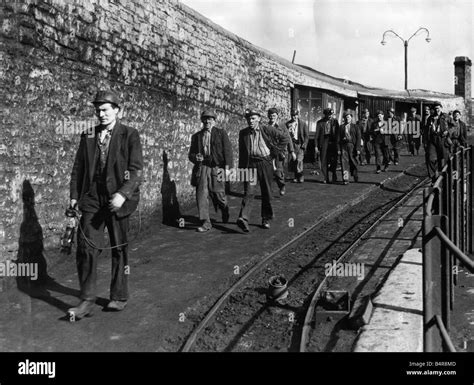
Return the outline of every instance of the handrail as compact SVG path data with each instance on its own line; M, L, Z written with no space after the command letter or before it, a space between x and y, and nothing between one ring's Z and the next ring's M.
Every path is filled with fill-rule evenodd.
M471 273L474 273L474 261L472 260L457 247L448 237L440 227L436 226L434 228L435 232L445 245L447 246L457 259L459 259Z
M449 352L456 352L456 350L441 318L439 315L435 315L435 318L438 329L439 327L440 333L442 338L449 350Z

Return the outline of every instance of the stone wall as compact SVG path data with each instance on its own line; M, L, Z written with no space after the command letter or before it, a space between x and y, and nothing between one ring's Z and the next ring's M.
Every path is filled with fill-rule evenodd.
M306 75L290 63L276 57L227 32L180 3L172 0L109 1L101 0L81 1L75 0L1 1L1 22L0 71L2 80L1 111L0 175L2 182L0 186L0 224L1 260L16 258L20 241L44 237L44 248L57 248L66 222L64 212L69 198L68 187L73 160L79 141L79 132L96 124L90 102L98 89L110 88L116 91L123 101L122 120L139 130L144 151L145 168L140 209L144 220L156 210L163 211L162 203L177 201L182 207L191 202L192 190L189 181L191 165L186 157L191 134L200 128L199 115L204 107L214 107L218 113L218 124L227 130L236 151L238 131L245 125L242 113L250 105L264 110L274 105L286 113L290 107L290 89L295 82L324 88L325 82ZM327 84L337 89L337 81Z

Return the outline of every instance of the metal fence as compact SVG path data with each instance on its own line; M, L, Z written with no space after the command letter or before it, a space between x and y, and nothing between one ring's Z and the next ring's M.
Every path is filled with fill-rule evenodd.
M470 271L474 273L474 261L465 253L472 253L473 247L472 224L473 146L459 150L450 157L432 187L424 189L423 246L423 303L424 325L424 351L428 352L443 351L456 351L449 335L450 326L450 314L454 307L454 287L457 283L458 267L462 265Z

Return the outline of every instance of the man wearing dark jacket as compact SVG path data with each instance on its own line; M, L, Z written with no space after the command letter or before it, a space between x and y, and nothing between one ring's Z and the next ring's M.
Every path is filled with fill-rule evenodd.
M455 110L453 113L453 118L452 127L449 131L449 137L451 141L450 152L452 153L457 151L461 147L467 147L467 128L465 123L461 119L460 121L461 114L459 110Z
M274 177L276 182L280 190L280 195L285 195L285 165L289 160L290 156L292 161L296 160L296 155L294 151L293 141L290 139L289 132L286 126L278 121L279 111L275 108L270 108L268 111L268 117L269 121L268 125L275 128L283 135L287 136L288 144L284 151L275 160L275 168Z
M371 132L371 136L373 140L375 150L376 168L376 173L380 173L382 164L384 166L383 171L385 172L388 168L390 153L389 154L390 136L388 129L387 123L384 119L384 113L380 109L377 113L377 119L372 123Z
M71 320L83 317L91 313L96 299L96 269L98 257L101 252L100 244L103 240L104 225L107 227L112 250L112 276L110 288L110 300L106 310L119 311L125 308L128 298L128 242L129 216L137 208L139 200L139 186L141 182L143 165L142 152L139 135L136 129L122 125L117 118L120 108L119 98L111 91L99 91L93 102L96 114L100 124L95 129L95 137L82 134L71 175L70 192L70 208L78 207L82 213L78 235L77 256L76 260L80 285L81 304L68 310Z
M361 165L370 164L371 158L373 151L373 144L371 140L370 134L370 130L373 122L373 120L370 116L369 110L366 107L361 118L357 123L361 134L361 139L363 143L361 150L364 153L360 155L361 161Z
M202 225L196 230L199 232L206 232L212 229L209 213L209 196L211 197L215 209L220 208L222 212L222 222L227 223L229 219L229 208L227 202L225 191L225 177L233 164L232 148L226 131L215 126L216 116L214 110L206 110L201 113L202 130L192 135L188 158L194 164L191 183L196 189L196 198L199 215Z
M300 183L304 182L303 168L304 162L304 156L305 152L309 139L309 130L307 124L300 119L299 118L299 111L296 109L291 109L291 118L286 124L290 134L290 138L292 139L294 150L296 156L296 160L292 162L292 167L295 174L294 182Z
M412 156L414 156L416 150L416 155L420 154L419 153L419 149L421 144L421 117L416 114L417 110L414 106L410 110L410 114L407 119L408 125L408 130L407 139L408 137L409 150Z
M273 167L273 160L281 156L288 144L288 137L271 126L260 125L261 113L255 110L247 110L245 116L249 126L240 131L239 136L239 169L244 170L256 169L257 179L260 185L262 203L261 207L262 226L265 230L270 228L270 220L274 217L271 202ZM251 203L255 195L255 185L249 181L244 181L244 194L237 224L244 232L249 232L249 224L251 207Z
M352 121L352 113L344 113L344 123L340 126L338 148L338 152L341 156L341 161L343 178L343 182L346 186L349 182L349 176L353 175L355 182L358 182L358 171L357 167L358 163L358 157L360 153L361 134L359 129Z
M393 158L390 153L390 157L395 165L398 165L403 138L403 136L400 131L396 133L391 133L390 137L390 141L393 152ZM394 127L398 127L399 130L401 126L400 118L395 115L395 109L392 107L387 110L387 121L389 132L391 132Z
M315 153L320 155L321 170L324 178L323 183L330 183L329 176L330 171L332 174L332 181L333 183L337 181L336 173L338 156L337 152L339 139L338 135L339 131L339 125L336 119L332 118L334 112L330 107L323 110L325 116L317 122L315 141Z
M428 141L427 146L427 163L428 173L433 183L438 176L438 174L442 169L448 157L450 144L449 131L452 126L452 118L447 114L442 111L442 106L439 102L434 104L434 113L429 118L427 123L428 127L428 132L427 137Z

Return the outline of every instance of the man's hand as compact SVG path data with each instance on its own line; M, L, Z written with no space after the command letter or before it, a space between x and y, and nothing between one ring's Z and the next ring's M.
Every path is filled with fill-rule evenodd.
M292 152L291 155L293 161L296 161L297 158L295 152Z
M360 155L361 152L359 151L357 151L357 155Z
M198 162L202 162L204 159L203 155L199 153L197 154L196 155L196 159Z
M77 204L77 200L75 199L71 199L70 202L70 208L74 209Z
M337 152L338 155L341 155L341 151L339 149Z
M122 206L126 199L123 195L119 193L115 193L112 197L112 198L109 202L109 209L111 212L115 212L119 210Z

